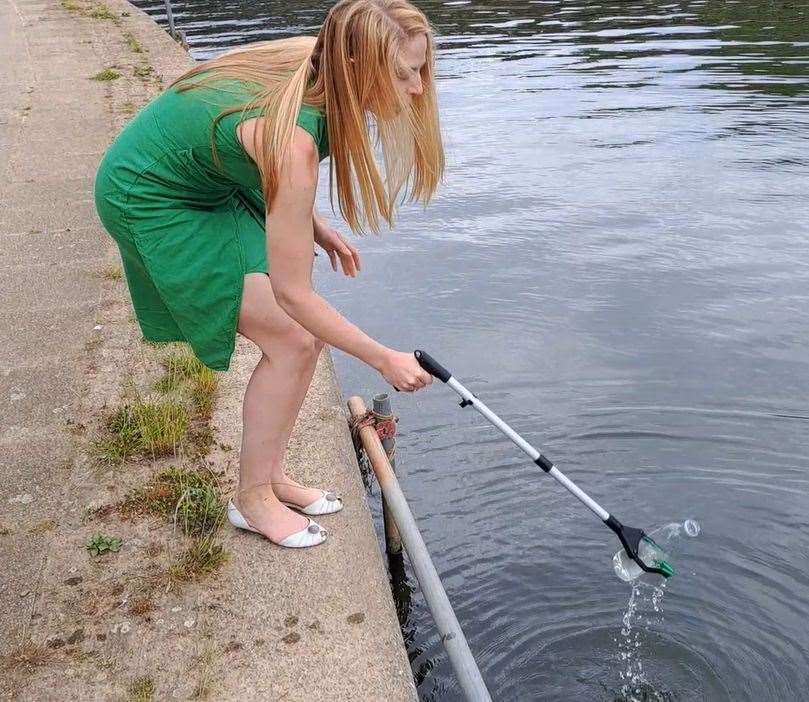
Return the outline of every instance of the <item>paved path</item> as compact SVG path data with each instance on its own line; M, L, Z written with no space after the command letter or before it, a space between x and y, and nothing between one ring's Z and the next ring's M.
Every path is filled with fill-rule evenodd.
M347 432L340 394L328 354L324 356L289 449L288 464L293 475L340 489L346 499L345 513L329 518L330 542L311 551L282 550L249 535L225 532L230 561L218 578L178 595L167 594L150 617L136 619L127 612L124 587L109 590L122 601L99 609L86 604L100 593L89 589L102 578L81 547L95 527L82 518L87 505L116 498L117 485L128 477L94 473L82 454L88 439L81 425L95 421L86 415L116 396L123 367L137 365L136 339L121 283L105 282L102 272L116 256L94 213L91 182L103 152L130 114L189 65L190 58L140 11L119 0L103 3L77 0L0 0L0 476L0 699L126 699L129 682L143 674L156 681L155 699L187 699L204 681L210 700L414 700L415 693L380 554ZM214 419L218 443L238 446L240 397L256 356L241 343L232 371L225 376ZM216 451L210 462L233 479L235 454ZM120 80L103 83L88 78L113 65L123 74ZM132 548L161 530L151 525L140 525ZM87 17L88 9L108 7L115 20ZM147 61L154 72L143 79L133 78L134 67ZM123 33L129 32L145 51L134 55Z

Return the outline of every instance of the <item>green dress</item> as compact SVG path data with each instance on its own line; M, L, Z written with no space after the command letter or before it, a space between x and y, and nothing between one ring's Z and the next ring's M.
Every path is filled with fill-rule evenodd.
M245 273L268 272L265 226L265 207L259 171L238 140L235 130L241 121L262 115L260 109L237 111L219 121L215 136L221 168L214 163L211 145L213 120L225 109L247 103L253 96L248 83L224 78L214 85L178 92L173 86L153 100L129 122L106 152L95 178L95 205L103 225L118 245L135 312L145 339L158 342L187 341L201 361L214 370L227 370L233 352ZM303 105L296 123L313 136L322 161L329 153L325 116L317 109Z

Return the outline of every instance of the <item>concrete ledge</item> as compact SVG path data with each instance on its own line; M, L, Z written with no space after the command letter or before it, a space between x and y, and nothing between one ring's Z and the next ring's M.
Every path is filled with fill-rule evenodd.
M91 427L104 407L115 401L126 373L142 374L149 366L131 318L124 284L103 279L102 270L116 256L92 209L92 181L100 156L131 115L192 63L190 56L145 14L122 0L8 0L0 10L0 140L5 155L0 163L2 282L0 377L2 415L3 474L11 477L0 490L0 560L14 564L0 578L0 700L128 699L133 680L146 677L154 683L154 699L279 700L416 700L417 696L346 423L346 413L329 354L323 354L287 453L290 472L301 481L336 488L345 498L344 512L321 519L331 536L325 546L303 551L277 548L257 536L224 529L229 562L215 575L177 591L159 593L147 615L133 613L136 583L160 552L177 545L171 527L145 519L128 522L113 516L105 525L125 538L118 560L92 563L83 545L99 526L86 516L89 507L113 503L157 469L146 461L122 471L101 471L85 458ZM236 479L242 391L259 355L241 339L229 374L223 375L213 419L216 449L205 459L226 485ZM89 78L113 65L122 78L104 83ZM91 18L84 8L108 8L108 19ZM134 54L123 35L128 32L144 50ZM135 77L135 67L151 65L149 76Z

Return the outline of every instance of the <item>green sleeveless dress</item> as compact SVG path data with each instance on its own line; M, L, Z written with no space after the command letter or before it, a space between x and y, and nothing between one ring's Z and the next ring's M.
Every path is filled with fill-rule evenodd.
M235 130L241 121L262 115L260 109L238 111L223 118L212 135L213 120L225 109L247 103L252 97L249 83L224 78L213 85L179 92L173 86L150 102L126 126L106 152L96 175L94 191L97 212L104 226L119 247L132 302L144 337L154 342L187 341L201 361L213 370L227 370L233 352L245 273L268 272L265 226L265 205L258 168L239 143ZM321 161L330 151L324 114L317 109L303 105L296 123L313 136ZM211 143L215 138L221 167L214 164Z

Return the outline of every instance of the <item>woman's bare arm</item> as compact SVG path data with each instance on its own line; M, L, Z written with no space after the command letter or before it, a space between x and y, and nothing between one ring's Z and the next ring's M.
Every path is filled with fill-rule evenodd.
M311 279L314 247L312 215L318 176L318 151L313 139L305 130L296 126L289 158L281 170L278 188L266 217L268 257L272 286L277 302L288 315L320 340L348 353L380 371L386 379L397 387L408 390L418 389L431 382L432 377L420 367L412 354L392 350L374 340L342 316L313 290ZM238 133L243 146L255 162L254 129L260 129L259 119L243 122Z

